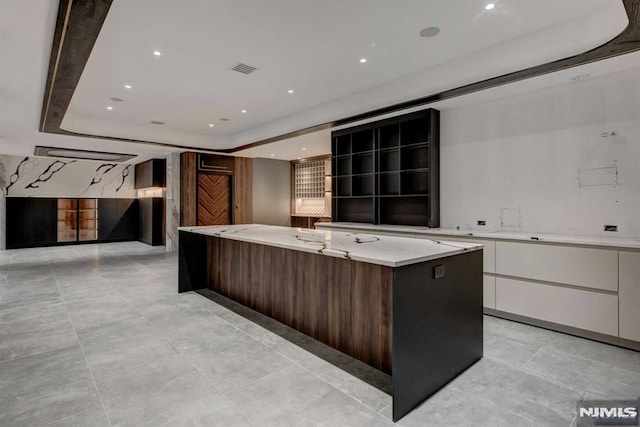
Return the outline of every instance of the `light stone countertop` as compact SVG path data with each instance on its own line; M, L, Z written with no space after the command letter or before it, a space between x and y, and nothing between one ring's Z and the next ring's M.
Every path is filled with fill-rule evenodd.
M440 236L463 237L520 241L556 243L578 245L608 247L624 249L631 248L640 250L640 239L593 236L567 235L557 234L528 232L487 231L450 229L446 228L430 228L418 226L377 225L362 223L351 223L345 222L337 223L326 222L316 224L317 229L353 231L368 233L385 232L405 234L409 237Z
M178 230L235 240L314 253L392 267L398 267L482 249L482 245L467 243L391 236L367 233L319 230L252 224L237 225L190 227L179 227Z

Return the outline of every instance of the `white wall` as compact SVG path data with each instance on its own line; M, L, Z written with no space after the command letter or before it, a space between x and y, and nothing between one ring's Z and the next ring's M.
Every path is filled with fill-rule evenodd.
M253 223L272 225L286 226L290 226L291 180L291 164L287 161L257 158L253 159L253 175L252 182L253 204Z
M92 161L31 157L5 156L0 156L0 173L4 167L2 190L6 196L57 197L135 198L134 180L135 166L129 164L96 162Z
M465 107L441 110L441 226L489 230L508 230L633 237L640 237L640 74L634 70ZM619 233L603 232L603 224L617 225ZM486 220L487 227L477 227L476 220ZM601 137L602 132L615 132L615 136Z

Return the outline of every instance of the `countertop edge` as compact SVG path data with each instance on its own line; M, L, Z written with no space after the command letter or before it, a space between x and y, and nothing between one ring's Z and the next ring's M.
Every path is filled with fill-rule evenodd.
M482 239L537 243L560 244L627 249L635 249L640 250L640 239L636 240L629 238L619 242L595 236L574 236L555 235L548 233L535 233L500 231L487 232L477 231L461 231L450 229L428 229L424 227L408 226L392 226L351 223L335 223L325 222L316 224L317 229L326 229L355 230L368 233L382 232L403 234L409 236L446 236L454 238Z

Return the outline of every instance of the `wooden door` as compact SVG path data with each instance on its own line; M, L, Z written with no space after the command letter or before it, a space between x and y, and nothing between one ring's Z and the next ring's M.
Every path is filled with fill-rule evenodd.
M212 225L226 225L232 223L231 204L231 175L213 174L208 174L200 173L198 176L197 199L197 226Z

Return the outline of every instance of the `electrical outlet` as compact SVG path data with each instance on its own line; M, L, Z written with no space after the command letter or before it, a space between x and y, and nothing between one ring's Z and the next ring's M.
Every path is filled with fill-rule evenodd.
M484 220L478 220L477 223L478 226L486 226L486 221Z
M618 229L617 225L604 225L604 231L613 232L617 232L618 230Z
M439 265L434 267L434 278L437 279L441 278L445 276L445 266L443 265Z

